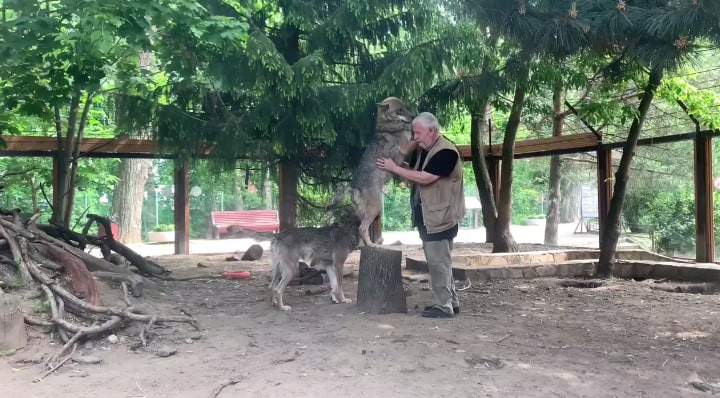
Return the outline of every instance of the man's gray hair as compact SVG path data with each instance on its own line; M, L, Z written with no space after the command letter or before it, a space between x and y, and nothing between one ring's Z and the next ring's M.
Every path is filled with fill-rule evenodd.
M424 127L433 129L435 132L440 133L440 128L439 123L436 117L432 113L426 112L422 112L415 117L412 122L412 125L420 124Z

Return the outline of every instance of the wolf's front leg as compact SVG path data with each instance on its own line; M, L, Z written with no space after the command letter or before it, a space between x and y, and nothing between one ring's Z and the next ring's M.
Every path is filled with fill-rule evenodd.
M336 304L341 302L344 303L352 303L352 299L345 298L342 288L343 268L343 264L331 266L326 268L326 272L330 281L331 285L331 301Z

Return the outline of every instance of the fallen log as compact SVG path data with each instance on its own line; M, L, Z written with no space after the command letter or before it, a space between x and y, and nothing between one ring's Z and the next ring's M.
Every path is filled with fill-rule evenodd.
M126 282L134 297L141 297L145 287L146 279L139 275L130 273L124 274L100 271L96 271L91 274L98 279L107 280L118 283Z
M121 274L126 273L132 273L128 269L109 262L101 258L95 257L79 249L47 235L48 239L36 241L35 247L44 257L53 257L49 254L50 249L55 248L61 249L83 261L89 271L93 272L98 271L112 272Z
M11 252L13 256L13 262L18 269L21 279L25 283L32 282L32 277L28 271L27 266L23 260L22 254L20 250L19 244L13 235L9 234L7 230L0 223L0 234L7 242L10 248Z
M69 282L72 287L72 291L75 295L84 299L89 303L94 304L99 304L99 294L95 280L83 261L69 253L52 247L46 247L45 254L51 261L63 264L65 272L69 278ZM39 263L43 260L36 257L35 261ZM21 242L26 241L25 238L21 238ZM27 247L27 242L23 244Z
M122 243L114 239L111 228L109 219L93 214L88 214L87 216L89 224L94 221L100 225L102 225L105 232L103 236L100 238L109 249L116 252L125 258L141 272L147 275L156 276L163 276L169 274L169 271L152 261L146 259Z

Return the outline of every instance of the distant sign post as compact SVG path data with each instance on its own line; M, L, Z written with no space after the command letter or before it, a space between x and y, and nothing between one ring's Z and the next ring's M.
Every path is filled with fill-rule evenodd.
M575 229L575 233L578 233L578 229L583 233L583 225L587 233L596 228L591 228L592 223L596 225L598 217L598 196L597 187L593 184L589 183L585 183L579 185L580 216L579 222Z

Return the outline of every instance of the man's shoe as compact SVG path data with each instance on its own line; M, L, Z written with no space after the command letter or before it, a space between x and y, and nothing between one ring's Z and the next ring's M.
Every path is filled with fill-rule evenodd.
M460 312L460 308L459 306L455 307L454 305L453 310L454 314L459 314ZM424 307L424 311L428 311L435 307L431 305Z
M452 318L455 316L454 315L443 311L438 308L434 307L428 310L427 310L422 313L422 316L428 318Z

